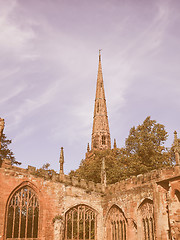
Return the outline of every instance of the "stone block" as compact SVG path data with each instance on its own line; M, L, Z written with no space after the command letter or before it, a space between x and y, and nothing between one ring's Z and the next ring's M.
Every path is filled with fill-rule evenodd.
M96 191L101 192L102 192L102 187L101 183L97 183L96 186Z
M81 179L80 182L80 187L85 188L83 189L87 188L87 184L85 180L83 179Z
M93 181L89 181L88 184L88 188L93 191L94 191L95 187L95 183Z
M79 179L76 177L72 177L72 185L75 186L79 186Z
M35 167L28 165L28 172L33 173L36 171L36 167Z

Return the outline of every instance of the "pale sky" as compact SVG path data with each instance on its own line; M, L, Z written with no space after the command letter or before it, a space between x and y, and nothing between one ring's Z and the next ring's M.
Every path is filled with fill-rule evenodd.
M91 142L94 103L98 64L98 50L102 48L102 66L112 144L115 137L118 147L123 147L131 127L142 123L146 117L150 116L159 123L164 124L169 136L166 146L171 147L174 129L178 132L180 138L180 65L180 0L174 0L46 0L0 0L0 117L5 119L5 127L4 132L8 138L13 140L11 147L18 161L22 162L22 167L33 166L40 167L45 163L49 162L52 168L59 172L59 162L60 148L64 146L65 164L65 173L78 168L80 161L84 158L88 142Z

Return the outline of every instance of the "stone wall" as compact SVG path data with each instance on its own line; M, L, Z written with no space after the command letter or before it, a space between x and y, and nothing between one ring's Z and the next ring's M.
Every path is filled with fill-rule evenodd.
M42 176L37 176L37 170L29 165L28 169L24 169L12 166L8 160L4 160L0 172L0 240L4 239L6 210L8 200L13 192L19 188L26 185L31 187L36 193L38 197L40 205L39 234L39 239L45 240L54 239L60 240L64 239L65 214L68 210L77 205L83 204L92 208L97 212L97 240L101 240L106 239L107 229L107 223L108 214L112 206L117 206L123 214L127 224L127 239L139 240L143 239L143 230L140 209L144 202L148 201L153 203L153 211L155 223L155 231L156 239L161 240L175 239L179 239L180 225L180 175L180 170L179 166L151 172L147 174L135 177L107 186L103 193L101 184L96 184L75 178L69 178L69 176L64 176L63 181L59 181L59 175L55 173L49 176L47 171L41 171Z
M98 239L103 239L101 238L102 220L102 212L103 212L101 204L102 200L102 195L101 190L96 187L94 187L95 185L91 183L88 184L84 181L78 181L77 186L72 186L75 182L74 180L72 181L62 183L58 181L58 178L53 179L48 179L48 176L46 174L44 177L36 176L30 173L30 170L28 170L16 167L9 166L7 159L5 164L0 169L0 217L0 240L4 239L6 210L6 206L9 198L14 191L23 186L27 185L31 187L37 194L40 203L39 234L39 239L47 240L52 239L60 239L61 231L57 235L57 230L63 227L59 225L64 225L65 213L72 207L79 204L85 204L91 207L98 212L98 228L97 233ZM98 191L91 191L92 188L98 189ZM28 168L32 171L34 168ZM60 222L58 218L60 216L61 220Z

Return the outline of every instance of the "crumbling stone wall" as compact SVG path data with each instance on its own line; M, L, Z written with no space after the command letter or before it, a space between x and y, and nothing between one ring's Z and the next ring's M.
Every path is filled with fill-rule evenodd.
M72 207L79 204L85 204L95 209L98 213L98 224L97 235L99 240L103 238L101 237L102 221L102 212L103 212L101 204L102 198L102 193L89 190L87 186L84 181L78 182L79 186L73 187L72 182L66 183L62 183L58 181L58 178L51 180L45 177L37 177L31 174L28 170L10 166L9 164L4 164L0 169L0 217L0 240L5 239L5 232L6 206L9 198L14 190L27 185L31 187L36 192L40 204L39 227L39 239L45 240L54 239L63 240L64 235L64 229L65 213ZM80 186L84 184L84 187ZM90 182L90 187L92 184Z
M42 172L42 176L35 176L35 168L31 167L24 169L12 166L9 164L8 160L4 160L0 172L0 240L4 239L5 227L6 209L8 200L14 190L27 185L31 187L36 192L40 204L39 227L39 239L44 240L55 239L60 240L64 240L65 215L68 210L77 205L83 204L92 208L97 212L97 240L112 240L106 238L107 230L107 224L108 214L112 206L117 206L126 221L127 227L126 231L127 240L139 240L144 239L144 235L142 223L141 208L144 202L149 202L153 204L153 211L155 226L155 239L160 240L179 239L180 225L180 204L179 202L180 198L179 194L180 190L180 167L178 166L157 171L153 171L147 174L134 177L107 186L104 193L101 184L96 184L75 178L70 179L68 176L64 176L63 181L59 181L59 175L55 173L51 176L48 176L47 172Z

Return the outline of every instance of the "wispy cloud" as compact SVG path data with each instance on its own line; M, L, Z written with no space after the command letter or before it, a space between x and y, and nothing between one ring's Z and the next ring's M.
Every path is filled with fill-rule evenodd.
M18 18L15 14L18 8L19 8L19 4L18 1L9 1L11 0L3 1L1 0L0 3L1 7L0 12L0 42L1 58L0 62L1 64L3 60L3 56L7 56L8 52L11 55L7 57L9 58L11 56L16 56L16 58L20 60L23 58L29 57L30 59L30 51L32 51L32 49L30 49L30 41L35 38L35 34L30 25L25 27L25 23L21 22L18 22ZM34 57L34 52L32 55L33 59Z
M17 128L18 126L24 118L29 116L35 112L35 111L40 109L48 103L50 103L56 95L58 93L58 89L60 85L60 81L56 81L56 83L54 83L50 86L38 96L32 99L28 98L24 99L22 103L15 109L8 115L11 116L13 119L13 121L11 125L9 126L10 128L15 127Z

